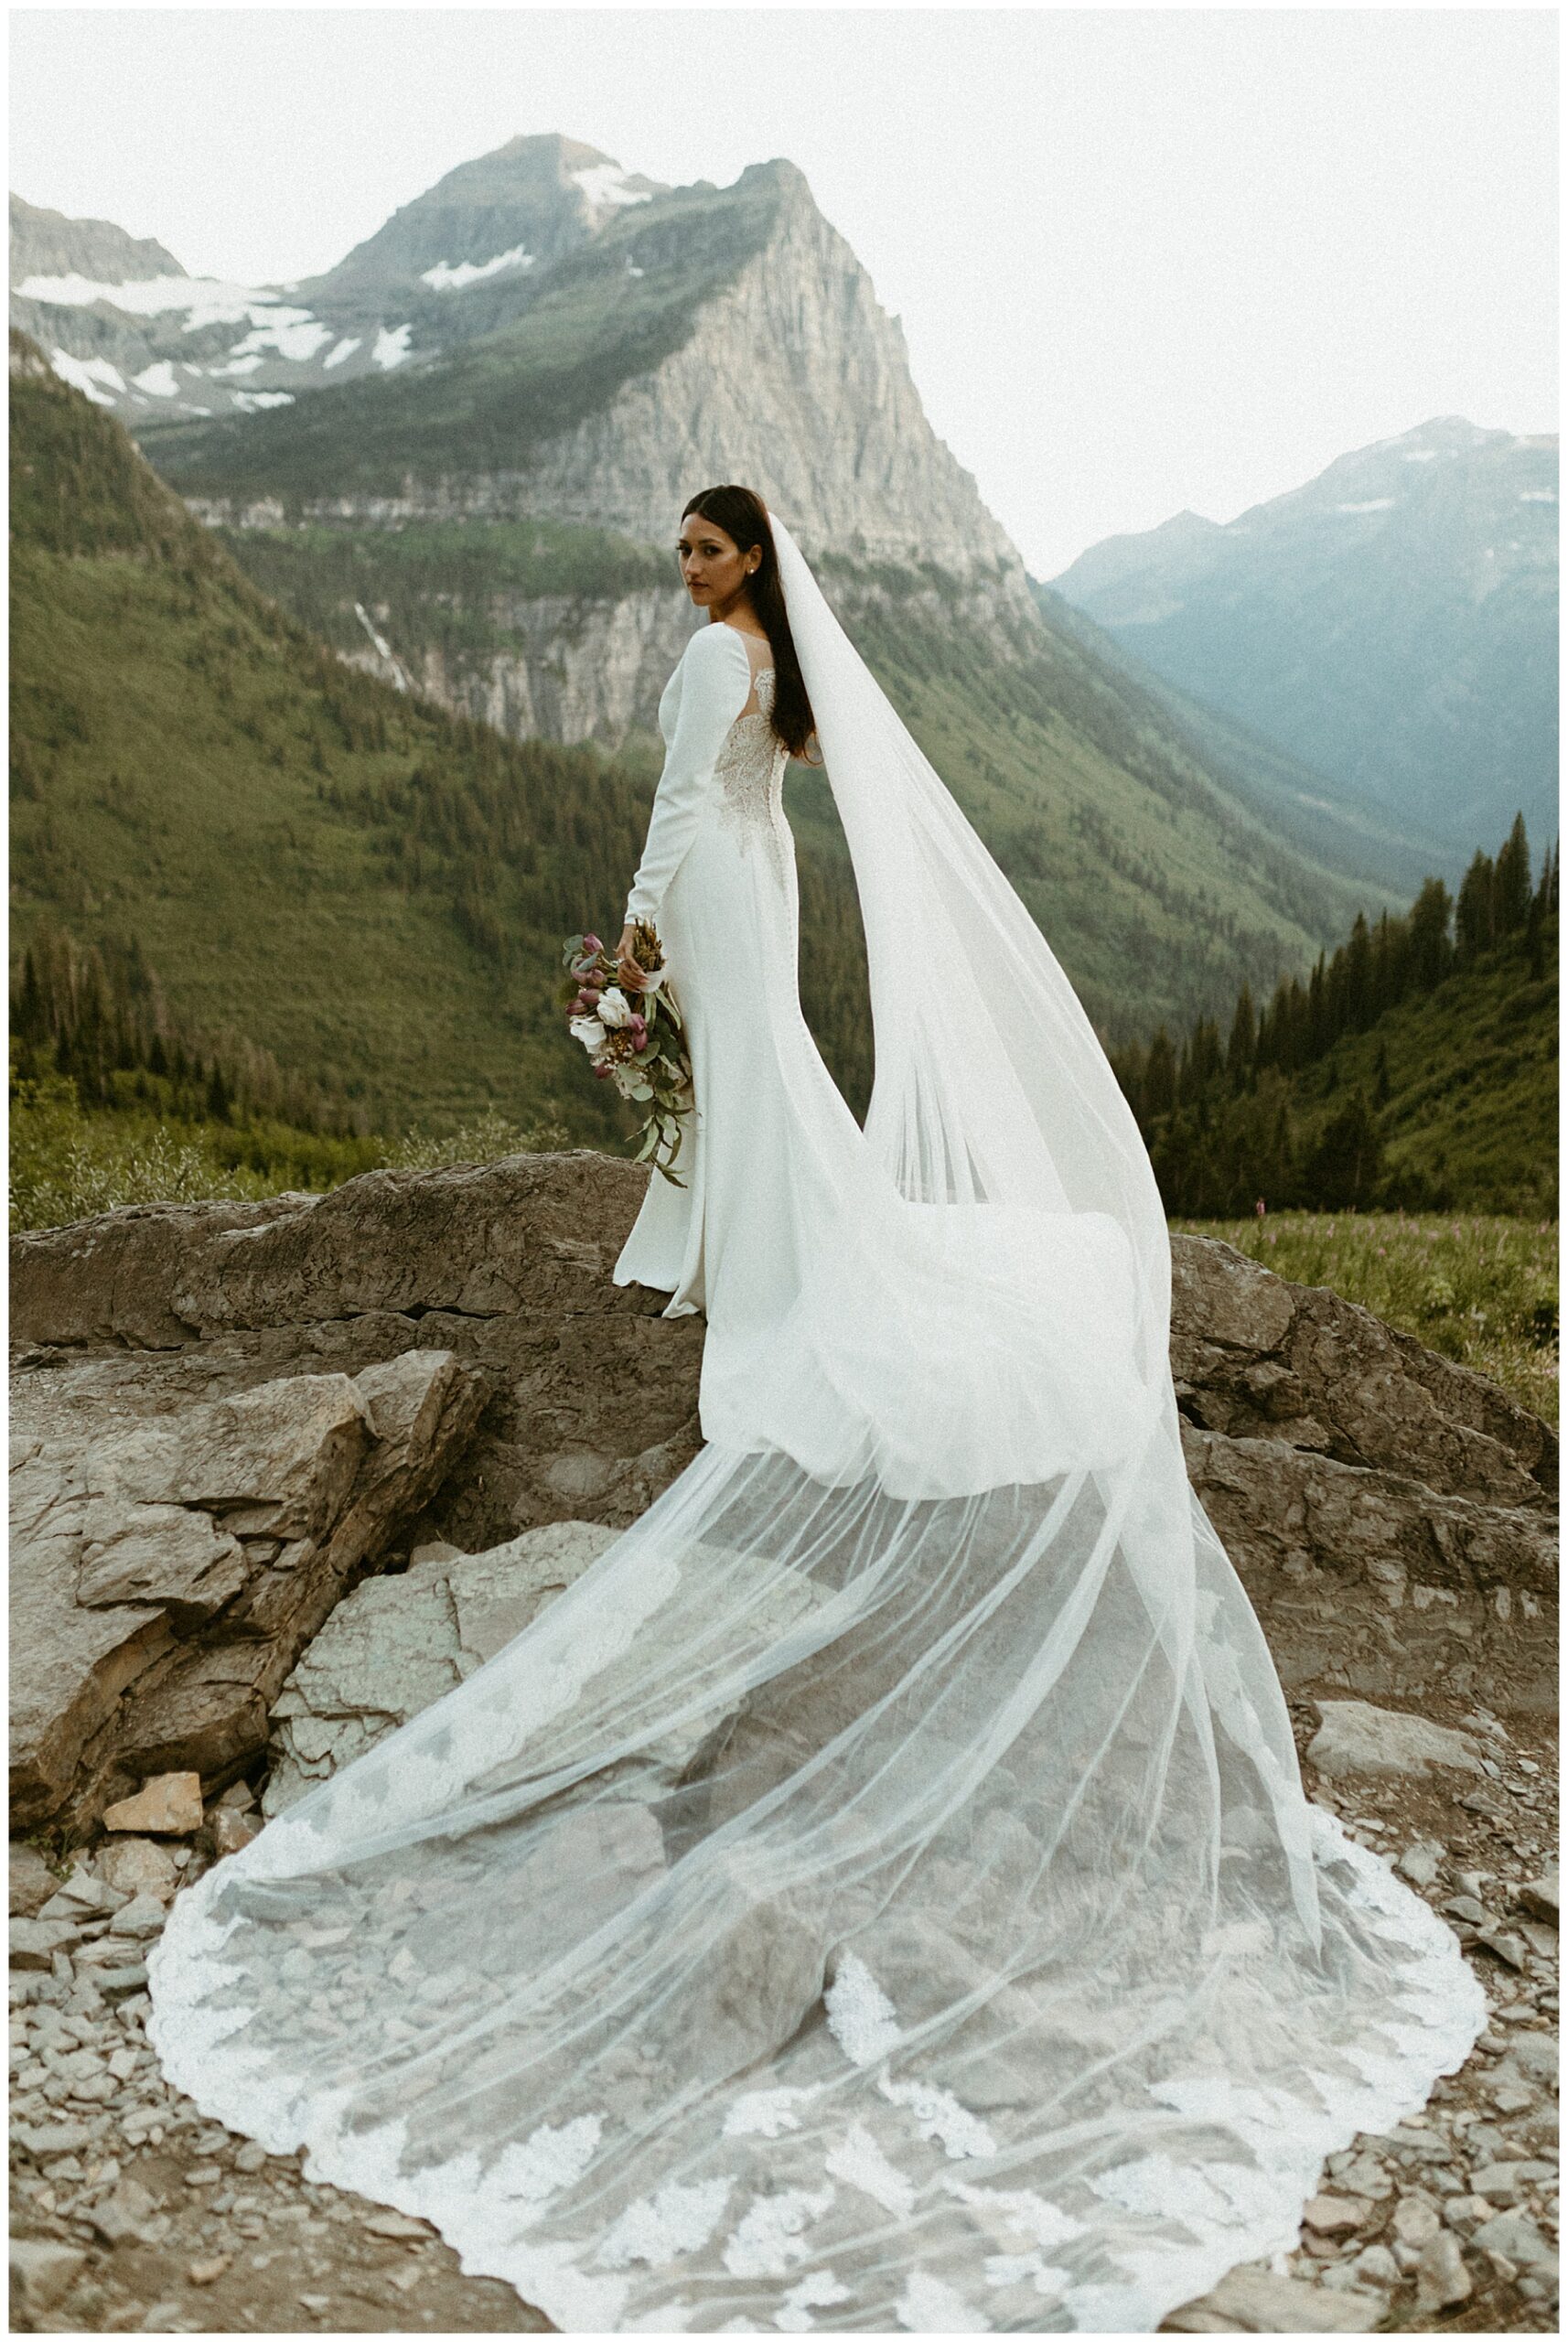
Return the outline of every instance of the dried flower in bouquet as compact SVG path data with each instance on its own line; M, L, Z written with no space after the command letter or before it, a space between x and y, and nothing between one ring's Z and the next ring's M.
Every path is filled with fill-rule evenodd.
M612 1080L620 1094L645 1108L638 1160L651 1159L654 1169L675 1186L686 1185L670 1166L679 1153L682 1120L693 1104L691 1065L678 1005L668 984L662 947L653 926L641 920L634 925L631 955L642 973L642 985L629 994L620 983L618 965L596 933L569 937L564 948L564 977L559 994L572 1036L586 1049L596 1078Z

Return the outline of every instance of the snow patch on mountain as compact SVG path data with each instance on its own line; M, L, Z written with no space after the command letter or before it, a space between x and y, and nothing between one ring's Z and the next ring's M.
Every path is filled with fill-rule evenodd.
M288 308L267 314L252 325L252 330L233 346L234 357L272 349L281 358L302 362L313 359L324 344L332 340L334 330L305 309Z
M1391 509L1395 501L1393 497L1390 496L1356 501L1339 502L1333 509L1342 513L1357 513Z
M162 398L175 396L178 389L171 362L166 360L155 362L132 378L133 385L149 395Z
M182 309L188 311L188 331L218 323L248 324L258 328L272 323L303 324L310 319L309 311L280 307L277 293L219 279L165 276L112 284L72 274L58 276L30 275L14 288L18 296L59 306L83 306L102 301L131 314L148 317Z
M354 336L340 338L323 361L323 371L329 370L340 364L361 346L362 337Z
M525 269L533 266L534 256L520 244L482 263L463 262L456 263L440 262L421 273L421 281L439 291L461 289L510 268Z
M115 400L98 385L105 382L111 391L125 395L126 385L120 372L110 361L101 359L78 360L58 347L51 351L51 364L56 373L96 403L112 406Z
M620 208L648 202L652 199L650 190L634 188L628 184L628 176L621 167L611 161L574 170L569 176L582 191L596 220Z
M395 328L380 328L372 352L373 362L389 371L403 361L412 354L409 345L413 325L405 322Z

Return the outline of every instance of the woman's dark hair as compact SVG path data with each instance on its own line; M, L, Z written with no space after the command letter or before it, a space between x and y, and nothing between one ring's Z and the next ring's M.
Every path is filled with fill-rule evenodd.
M746 583L752 607L766 633L773 653L775 678L771 728L794 757L804 759L814 733L814 720L789 625L777 554L766 505L749 488L727 483L697 492L683 508L682 519L694 513L714 522L730 537L743 553L758 545L762 560Z

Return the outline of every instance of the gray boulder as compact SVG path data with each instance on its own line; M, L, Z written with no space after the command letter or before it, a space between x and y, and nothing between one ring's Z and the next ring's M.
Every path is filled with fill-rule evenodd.
M1174 1236L1171 1359L1189 1476L1265 1624L1285 1686L1328 1681L1361 1695L1475 1694L1487 1681L1506 1684L1509 1706L1554 1713L1557 1591L1556 1434L1485 1378L1442 1358L1329 1289L1293 1285L1221 1241Z
M181 1407L155 1374L100 1421L53 1377L26 1394L29 1424L13 1447L11 1577L13 1638L11 1740L13 1819L26 1827L48 1820L83 1826L152 1775L186 1769L221 1782L265 1747L268 1709L300 1649L330 1613L347 1582L378 1560L403 1521L421 1507L467 1442L485 1400L483 1382L448 1352L419 1348L347 1374L298 1372Z
M617 1533L596 1523L567 1522L536 1530L481 1554L468 1556L439 1545L403 1574L367 1578L340 1603L285 1682L274 1710L272 1767L262 1807L270 1817L463 1681L503 1647L586 1568Z
M1467 1734L1434 1724L1424 1717L1380 1709L1359 1700L1316 1702L1322 1725L1306 1749L1307 1761L1322 1775L1332 1779L1356 1773L1396 1776L1424 1775L1434 1767L1482 1775L1479 1749Z

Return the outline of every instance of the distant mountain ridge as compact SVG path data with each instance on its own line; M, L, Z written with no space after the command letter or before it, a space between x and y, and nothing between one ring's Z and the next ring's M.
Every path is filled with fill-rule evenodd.
M116 285L185 274L178 263L156 239L134 239L113 222L96 219L73 219L58 211L33 206L13 192L10 198L10 227L13 277L33 274L60 280L73 275Z
M192 276L157 242L134 240L102 221L70 221L11 196L12 322L39 342L64 378L130 423L150 414L199 417L289 405L304 392L414 364L494 330L527 306L538 279L624 210L669 191L585 145L553 135L514 139L494 154L457 167L318 277L261 287Z
M1460 860L1522 806L1535 835L1551 836L1556 829L1558 445L1555 435L1510 434L1446 415L1339 457L1315 478L1220 525L1187 511L1152 531L1104 540L1048 583L1172 685L1254 728L1325 774L1381 821L1444 839Z

